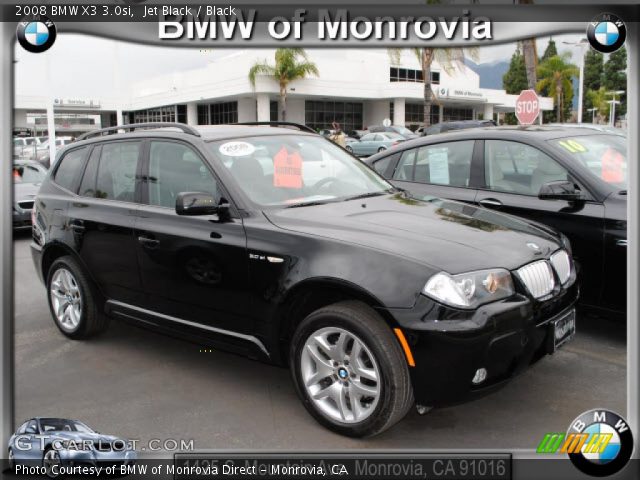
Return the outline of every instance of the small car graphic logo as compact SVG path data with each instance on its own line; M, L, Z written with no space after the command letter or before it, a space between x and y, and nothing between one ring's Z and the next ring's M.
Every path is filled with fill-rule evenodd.
M23 48L28 51L34 53L40 53L49 49L55 41L56 37L56 28L53 22L47 17L41 15L18 23L16 34L18 41Z
M602 53L613 53L624 45L626 38L626 27L623 21L617 16L613 14L604 13L595 17L589 24L587 30L587 37L592 48Z

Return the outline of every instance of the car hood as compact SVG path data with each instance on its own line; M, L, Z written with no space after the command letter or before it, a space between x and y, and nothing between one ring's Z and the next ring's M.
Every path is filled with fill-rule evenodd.
M273 224L281 228L309 235L320 236L387 252L410 259L453 274L469 271L498 267L512 270L532 261L546 257L561 246L558 238L526 221L466 204L440 199L418 200L401 193L382 196L313 206L271 210L263 212Z
M17 201L32 199L36 196L39 190L41 183L40 182L36 183L14 183L14 200Z

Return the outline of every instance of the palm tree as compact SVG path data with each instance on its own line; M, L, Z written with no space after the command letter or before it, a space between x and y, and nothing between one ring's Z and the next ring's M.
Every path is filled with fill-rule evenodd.
M248 77L254 89L257 75L265 75L274 77L279 84L279 104L280 120L286 121L286 105L287 87L292 81L303 79L311 75L318 76L319 74L317 67L313 62L310 62L304 49L300 48L280 48L275 50L275 65L270 65L265 61L256 63L251 67Z
M572 93L572 77L579 76L579 71L577 67L569 62L570 55L567 51L565 54L552 56L539 64L537 72L540 78L536 86L538 91L545 89L550 92L555 92L556 109L558 122L564 122L564 103L565 93Z
M536 40L535 38L528 38L521 41L522 50L524 58L528 87L534 90L537 83L537 74L538 60ZM525 4L530 5L534 3L534 0L514 0L514 4Z
M420 63L422 71L424 86L424 127L430 126L430 118L431 106L433 102L433 95L431 77L431 66L435 59L445 71L450 72L456 68L464 64L464 60L468 56L473 59L477 59L478 53L477 47L467 48L415 48L411 49ZM389 52L392 64L399 64L402 51L402 49L390 49Z

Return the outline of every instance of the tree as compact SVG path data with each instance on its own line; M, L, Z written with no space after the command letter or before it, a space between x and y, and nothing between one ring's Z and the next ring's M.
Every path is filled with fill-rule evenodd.
M627 64L626 60L627 56L626 50L624 47L610 54L604 66L603 85L608 91L616 91L620 90L625 91L625 95L616 95L616 99L622 102L616 108L616 117L624 115L627 110L626 102L627 78L626 72ZM609 96L610 101L613 96Z
M549 42L541 58L540 57L540 62L542 62L546 61L550 57L558 55L558 52L555 41L551 38L550 38Z
M528 83L525 64L524 57L519 47L517 47L511 58L509 68L503 76L503 87L508 94L518 94L523 90L528 89ZM506 124L517 124L517 120L514 113L510 112L505 114L504 120Z
M420 63L422 72L424 85L423 89L424 107L424 126L428 127L430 123L431 106L433 102L433 95L431 77L431 69L434 59L448 73L452 72L455 68L459 68L464 65L464 61L467 56L473 59L477 59L478 51L476 47L467 49L459 48L413 48L411 49ZM392 64L399 64L402 51L402 49L390 49L389 52Z
M592 120L592 114L587 110L594 107L589 94L590 91L598 91L602 85L604 66L604 58L603 54L593 49L589 49L584 58L584 69L583 86L585 93L584 99L583 118L582 120L589 122Z
M556 120L560 122L564 121L566 111L565 106L570 106L570 100L573 96L572 77L578 76L579 72L577 67L569 62L569 53L564 53L566 54L553 56L539 64L537 73L540 79L536 86L539 92L545 89L554 94L556 105Z
M306 78L311 75L318 76L319 74L317 67L313 62L310 62L304 49L300 48L280 48L275 50L275 65L268 64L266 60L253 65L248 74L251 85L255 88L256 78L259 75L273 76L279 85L279 103L280 121L286 121L286 104L287 88L290 83L296 80L300 80Z

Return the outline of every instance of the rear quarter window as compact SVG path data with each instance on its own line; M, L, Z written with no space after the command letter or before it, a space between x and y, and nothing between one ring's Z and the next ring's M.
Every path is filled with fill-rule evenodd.
M87 150L87 147L80 148L68 151L60 161L55 173L54 180L56 184L68 190L73 191L81 171L82 171Z

